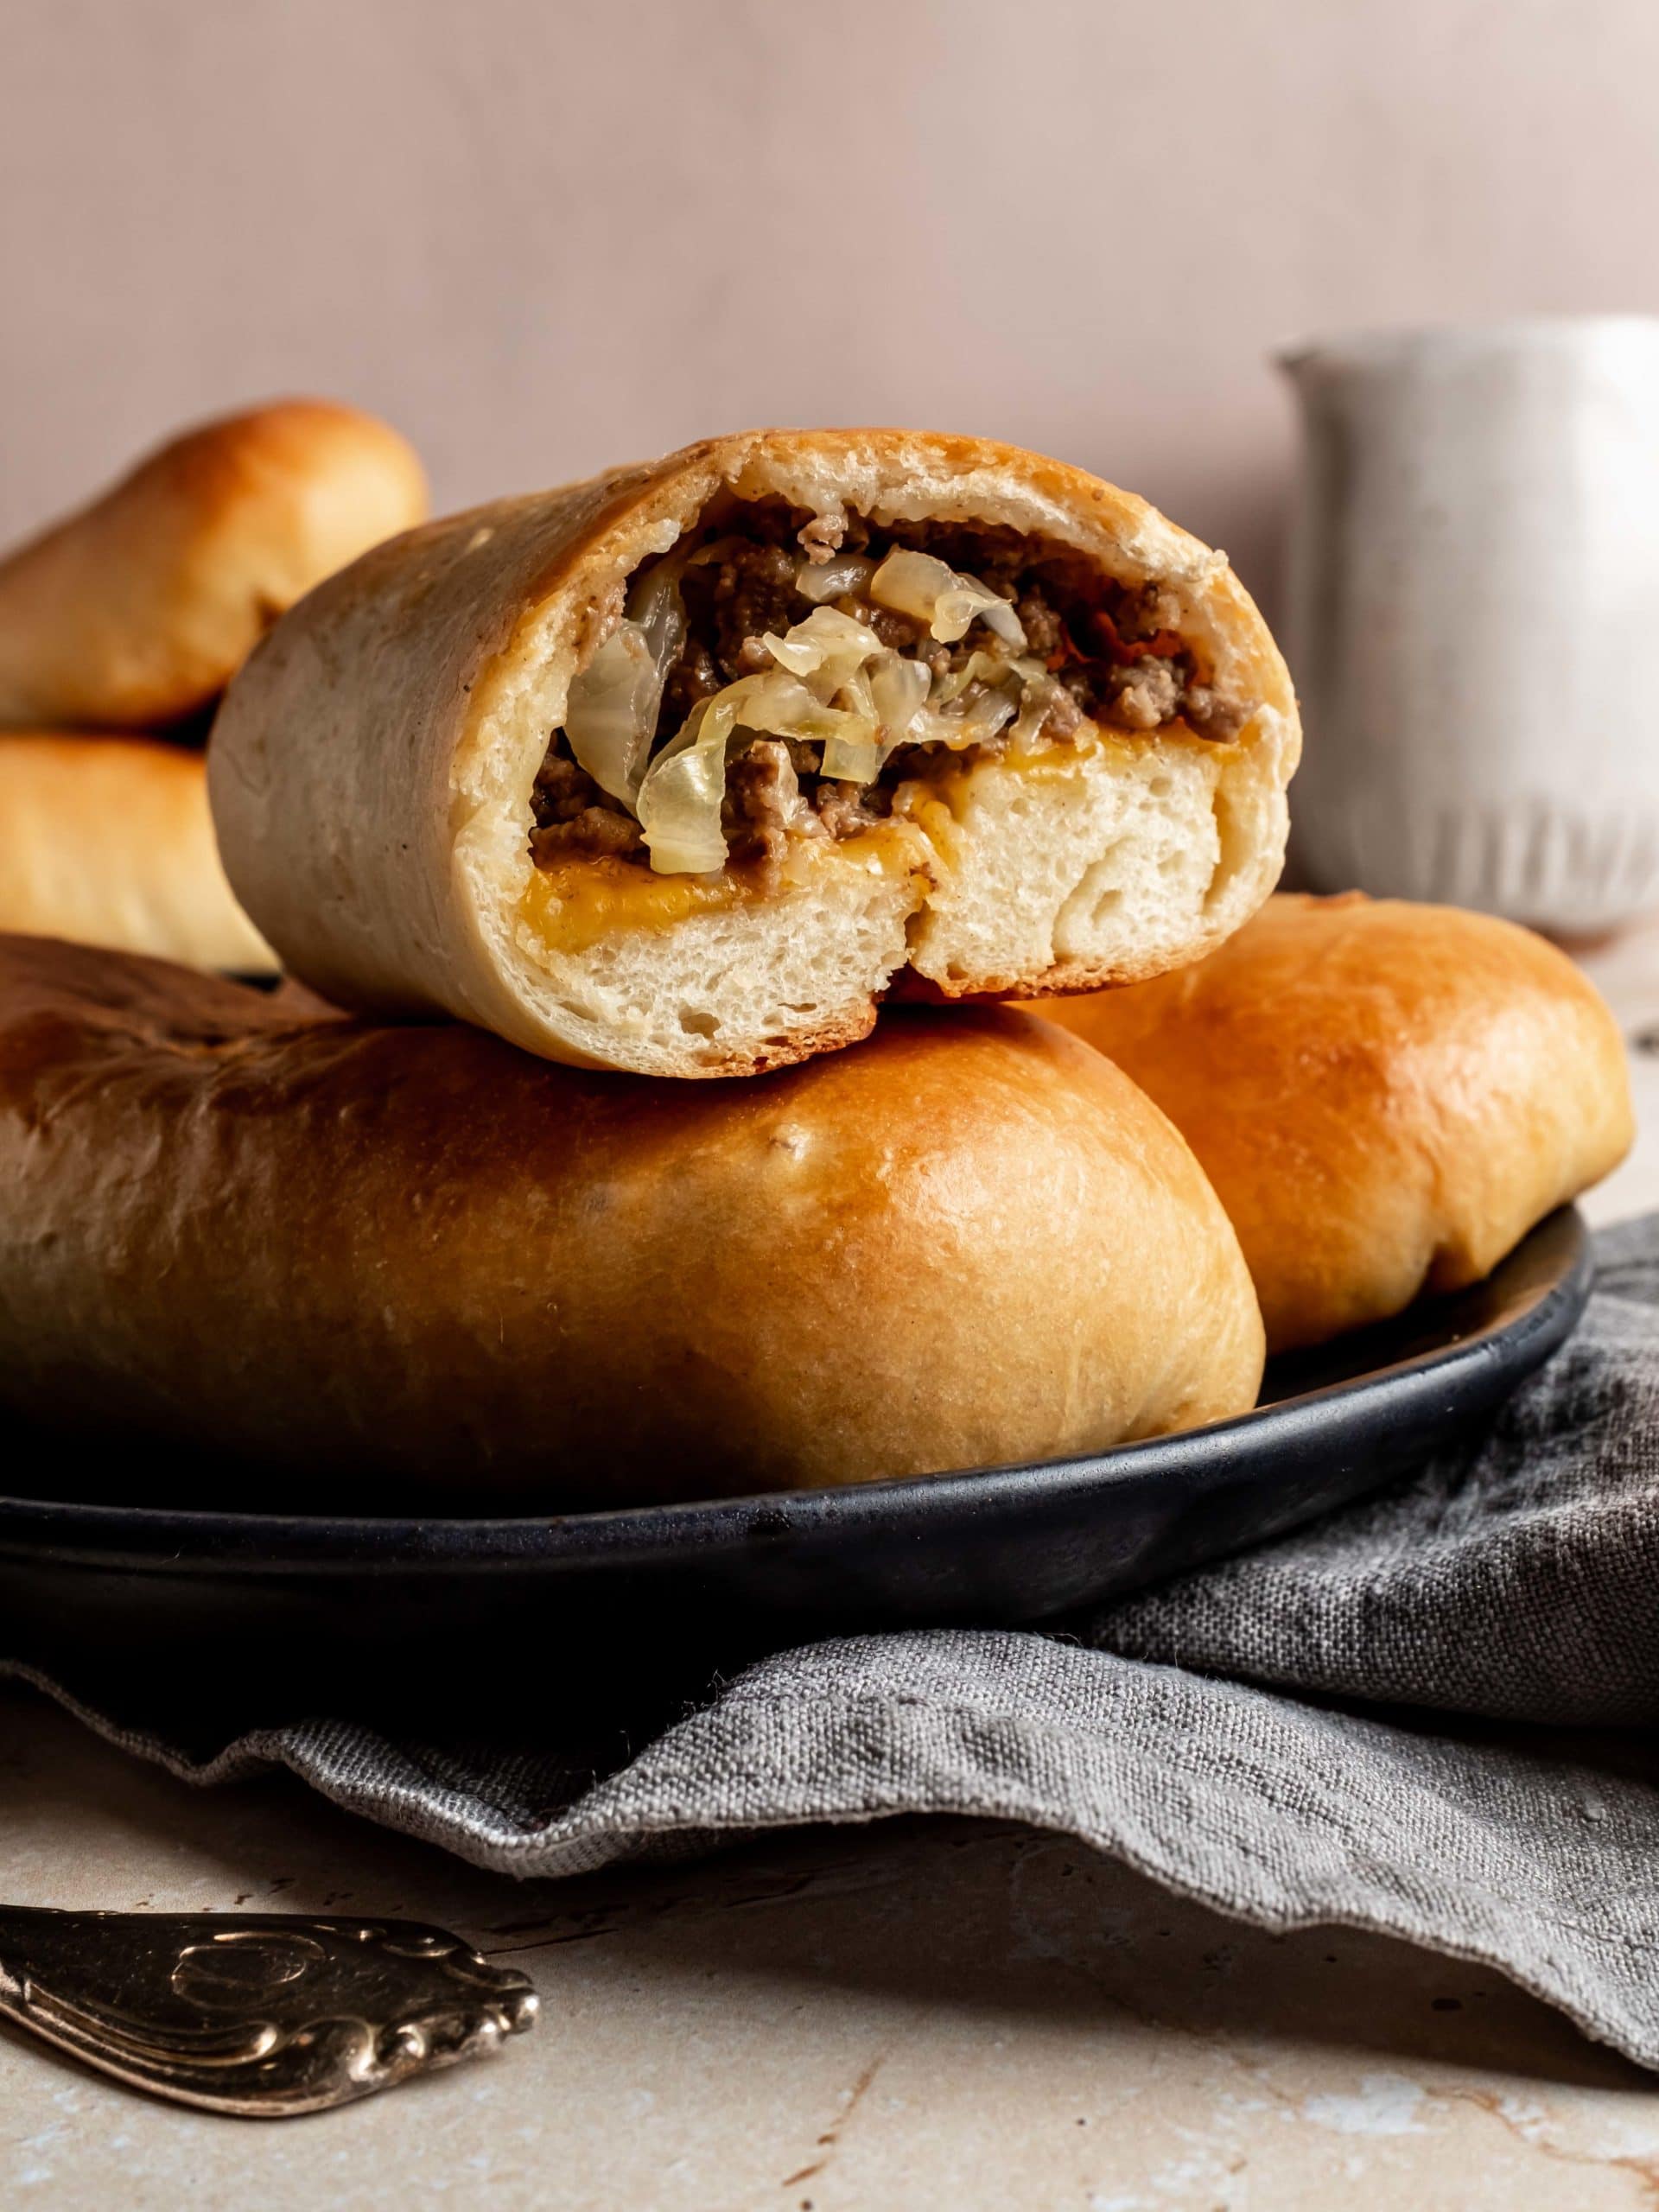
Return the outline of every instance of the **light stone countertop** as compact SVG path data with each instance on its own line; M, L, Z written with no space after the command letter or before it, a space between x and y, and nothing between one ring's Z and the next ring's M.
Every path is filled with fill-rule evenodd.
M542 2024L499 2055L329 2115L261 2126L186 2113L136 2096L0 2028L0 2202L8 2208L353 2207L594 2207L595 2212L848 2212L848 2209L1074 2207L1080 2212L1649 2212L1659 2204L1659 2085L1487 1970L1339 1929L1273 1937L1228 1922L1060 1839L988 1823L903 1821L788 1834L683 1867L519 1885L351 1819L281 1775L201 1793L127 1758L28 1692L0 1691L0 1898L22 1904L164 1910L340 1910L435 1919L529 1971L543 1995ZM1632 1055L1643 1134L1635 1156L1586 1208L1600 1222L1659 1205L1659 1050ZM1586 958L1632 1033L1659 1028L1659 924Z

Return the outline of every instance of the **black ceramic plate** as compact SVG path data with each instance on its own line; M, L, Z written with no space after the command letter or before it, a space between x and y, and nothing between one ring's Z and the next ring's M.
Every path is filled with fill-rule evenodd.
M0 1611L5 1646L82 1680L136 1658L188 1672L197 1700L208 1679L265 1685L283 1704L326 1695L333 1709L516 1680L546 1694L561 1648L580 1647L587 1671L604 1675L624 1652L652 1671L676 1655L690 1667L837 1630L938 1623L1039 1623L1282 1532L1370 1491L1478 1422L1559 1345L1578 1319L1589 1289L1588 1239L1575 1211L1551 1216L1482 1284L1327 1348L1274 1363L1261 1408L1241 1418L1098 1456L823 1491L551 1517L375 1519L152 1510L0 1499Z

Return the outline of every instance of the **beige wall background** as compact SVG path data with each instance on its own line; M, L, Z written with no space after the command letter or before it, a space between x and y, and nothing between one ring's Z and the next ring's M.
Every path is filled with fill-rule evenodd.
M1268 358L1274 347L1327 328L1515 311L1659 308L1659 6L1655 0L1185 0L1178 9L1084 0L0 0L7 119L0 137L0 540L75 502L175 424L258 397L305 389L349 397L398 422L426 452L442 505L556 481L717 429L772 423L913 423L995 434L1061 453L1144 492L1233 556L1271 600L1294 425Z

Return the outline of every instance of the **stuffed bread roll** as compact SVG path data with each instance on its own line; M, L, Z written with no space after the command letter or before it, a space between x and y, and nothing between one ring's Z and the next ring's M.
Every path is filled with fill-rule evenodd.
M273 956L236 903L219 862L207 798L205 760L200 753L143 736L57 733L0 734L0 931L39 934L159 956L201 967L251 975L274 971Z
M1234 1233L1182 1139L1116 1069L1056 1027L1001 1008L893 1014L866 1046L756 1083L678 1086L553 1068L463 1025L376 1027L159 963L16 938L0 940L0 1406L57 1429L201 1448L222 1502L228 1468L238 1502L356 1499L402 1508L427 1497L595 1504L840 1484L1098 1448L1242 1411L1253 1402L1262 1364L1261 1322ZM145 1455L127 1449L75 1458L118 1490Z
M449 518L378 550L312 594L266 639L232 688L215 726L209 786L230 880L286 964L338 1002L389 1015L453 1012L545 1057L661 1075L722 1076L797 1060L864 1035L883 993L1034 995L1145 977L1218 944L1262 902L1279 872L1300 727L1284 664L1226 563L1134 498L1065 465L980 440L876 430L757 433L709 441L656 462Z
M422 520L428 503L422 467L408 443L386 424L350 408L314 399L276 403L209 423L167 443L93 503L0 560L0 727L158 728L184 719L211 703L270 622L317 582L381 539Z
M1526 930L1490 916L1350 895L1278 897L1205 963L1129 990L1061 1002L1045 1010L1108 1054L1167 1112L1191 1142L1237 1228L1266 1319L1270 1351L1307 1345L1399 1313L1423 1291L1450 1292L1479 1280L1545 1215L1611 1172L1630 1145L1634 1123L1624 1044L1611 1013L1569 957Z

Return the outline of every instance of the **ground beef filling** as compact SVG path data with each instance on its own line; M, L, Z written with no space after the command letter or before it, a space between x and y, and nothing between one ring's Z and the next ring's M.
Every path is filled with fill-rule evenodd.
M548 867L573 855L632 857L645 853L643 836L637 820L597 785L556 742L550 750L537 776L531 799L535 825L531 838L532 855L538 866Z
M1238 721L1214 696L1175 628L1179 612L1172 594L1154 585L1135 590L1107 583L1067 549L1039 546L1012 530L921 524L876 528L858 517L818 518L771 500L742 510L741 530L710 531L712 558L687 565L682 579L688 639L665 683L658 739L672 734L700 700L772 664L763 635L785 632L810 610L795 582L804 557L818 565L839 552L861 552L878 561L895 544L928 551L1011 601L1027 636L1027 653L1043 661L1058 682L1042 735L1062 743L1088 721L1143 734L1180 717L1200 737L1230 737ZM781 868L792 838L850 839L889 816L895 787L938 760L933 746L899 747L874 784L861 785L823 779L816 746L759 735L732 757L721 820L733 861L757 864L767 878ZM531 855L544 868L578 855L649 861L638 822L582 770L556 731L534 787ZM849 599L836 602L868 625L886 645L925 661L937 677L960 671L986 637L977 622L957 645L940 645L906 615ZM994 758L1008 742L1005 734L974 753ZM976 683L962 696L966 705L985 687Z

